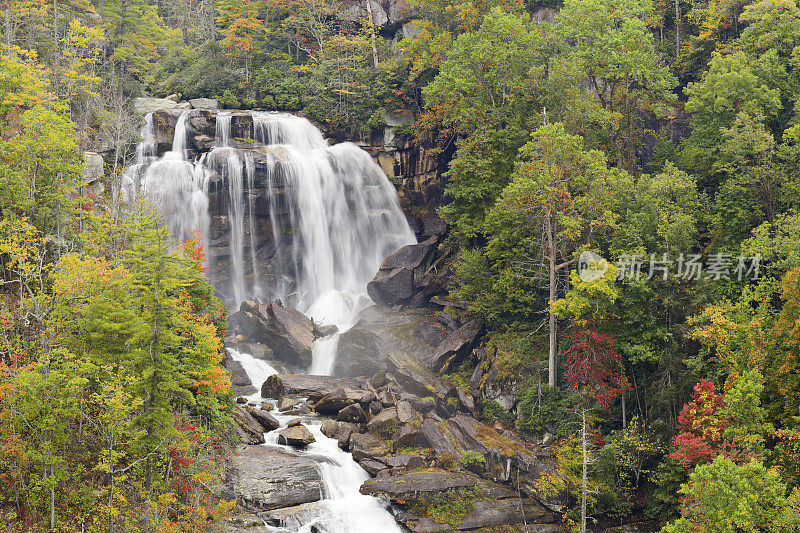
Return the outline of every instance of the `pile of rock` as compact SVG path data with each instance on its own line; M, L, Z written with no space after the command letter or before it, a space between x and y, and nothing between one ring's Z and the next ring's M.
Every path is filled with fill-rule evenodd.
M474 399L434 372L412 354L396 354L389 357L389 371L368 379L282 374L270 376L262 387L262 397L274 399L286 413L314 413L331 418L323 423L322 432L332 438L375 478L366 482L361 489L362 493L389 499L398 510L397 519L412 531L468 530L501 527L513 532L524 523L537 524L537 531L558 531L556 515L538 497L535 485L542 473L552 466L552 452L524 441L508 427L484 425L474 417ZM418 513L431 501L444 501L457 496L468 502L468 510L444 529L431 517ZM304 429L298 422L282 431L287 443L302 448ZM271 501L251 507L255 511L275 509ZM297 500L307 499L298 494Z

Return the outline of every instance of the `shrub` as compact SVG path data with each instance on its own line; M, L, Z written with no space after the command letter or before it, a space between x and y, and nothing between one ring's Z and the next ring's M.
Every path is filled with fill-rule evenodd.
M478 474L484 471L486 466L486 461L484 455L478 452L468 450L463 453L460 462L465 469L474 473Z

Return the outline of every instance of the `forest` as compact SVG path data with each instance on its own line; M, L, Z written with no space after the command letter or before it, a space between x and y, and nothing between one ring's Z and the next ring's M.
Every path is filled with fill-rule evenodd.
M2 0L0 67L0 531L222 532L237 504L219 496L236 443L236 403L224 347L231 310L207 277L206 251L199 234L178 243L147 200L121 201L122 172L135 158L142 117L133 110L134 98L215 99L221 108L279 111L306 117L336 139L363 142L388 129L437 166L433 194L402 205L408 218L438 217L447 228L434 253L450 271L442 312L481 323L482 341L444 377L476 398L476 418L526 439L550 436L553 467L536 482L541 499L558 496L559 528L584 532L641 520L664 532L800 532L800 9L794 0L392 0L387 10L372 0ZM103 187L86 185L83 152L102 153ZM509 407L470 381L477 367L505 389Z

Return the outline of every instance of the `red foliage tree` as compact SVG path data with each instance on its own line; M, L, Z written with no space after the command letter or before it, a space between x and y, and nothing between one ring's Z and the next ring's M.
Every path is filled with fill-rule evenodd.
M583 390L596 399L600 406L604 408L609 408L617 396L629 390L630 385L624 372L622 357L616 348L616 336L598 331L584 325L574 333L570 344L565 353L567 364L565 376L570 388L574 390Z
M730 422L720 413L725 404L724 394L716 392L714 384L702 378L694 388L690 402L686 403L679 415L677 427L679 434L673 437L673 443L679 448L669 455L685 468L691 468L697 465L710 462L719 455L733 456L735 450L723 435Z

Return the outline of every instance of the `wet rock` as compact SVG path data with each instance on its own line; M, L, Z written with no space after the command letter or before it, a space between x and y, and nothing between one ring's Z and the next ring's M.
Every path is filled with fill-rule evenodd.
M240 396L236 398L236 403L240 405L248 404L247 403L247 399L244 397Z
M422 397L431 396L443 400L455 393L454 387L439 377L417 358L410 354L395 353L390 355L387 360L390 372L400 386L407 391Z
M388 478L379 478L368 480L361 485L360 492L363 494L381 497L394 501L401 500L412 500L418 498L421 493L434 493L474 487L478 478L470 474L452 472L445 470L433 468L412 471Z
M356 380L349 378L340 378L328 376L319 376L304 374L276 374L268 377L262 386L261 395L265 398L273 398L278 399L284 396L306 397L313 402L317 402L326 395L339 389L357 389L358 385Z
M387 365L386 355L397 352L410 353L420 358L433 352L438 345L451 333L436 317L435 313L426 309L413 309L400 311L378 306L370 306L363 311L357 323L350 329L341 335L338 343L333 374L337 376L379 376L372 385L376 390L384 384L380 382Z
M268 412L264 410L255 410L255 409L250 412L250 414L262 427L264 431L268 432L276 429L280 427L279 421L272 415Z
M297 448L305 448L316 440L309 430L304 425L295 425L297 426L288 427L280 431L278 435L278 444L288 445Z
M378 304L388 306L408 304L417 292L416 281L422 277L435 251L437 240L434 236L423 243L405 246L385 259L374 279L367 286L368 295Z
M350 439L350 449L354 459L358 461L362 460L366 458L373 459L384 456L390 452L389 444L386 441L371 433L352 433Z
M344 408L353 403L353 400L349 399L344 389L338 389L325 395L314 405L314 409L317 413L329 415L333 415L336 414Z
M400 425L396 408L389 408L382 411L371 419L367 425L367 431L378 435L385 439L391 439L398 430Z
M367 414L361 406L360 404L354 403L342 409L337 416L337 420L344 422L359 423L367 422Z
M303 525L309 523L315 518L327 512L327 509L323 503L319 502L313 502L295 506L272 510L261 514L263 520L273 527L279 527L290 528L277 530L271 529L268 531L276 533L280 533L300 530Z
M243 301L239 310L230 317L229 321L232 333L246 335L258 342L264 343L272 350L275 357L298 366L307 367L311 362L311 349L315 338L313 324L310 319L300 312L290 306L282 306L277 303L261 304L249 301Z
M333 439L338 439L339 432L341 427L341 423L330 419L325 419L321 426L321 432L326 436Z
M223 497L234 499L246 509L258 511L282 508L319 500L324 491L324 486L321 480L315 459L262 446L247 446L241 448L231 459L226 470L226 481L223 491Z
M316 337L325 337L333 334L338 332L338 327L332 324L328 325L321 325L314 323L314 333Z
M278 410L282 412L288 411L294 408L298 404L300 400L295 398L285 397L281 397L278 403Z
M242 441L247 444L261 444L265 442L263 434L264 429L259 422L242 407L238 406L234 408L232 415L237 427L237 432Z
M300 426L303 422L301 418L296 418L291 420L286 424L287 428L292 427Z

